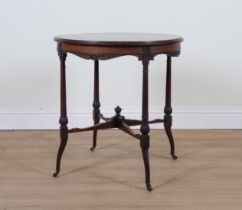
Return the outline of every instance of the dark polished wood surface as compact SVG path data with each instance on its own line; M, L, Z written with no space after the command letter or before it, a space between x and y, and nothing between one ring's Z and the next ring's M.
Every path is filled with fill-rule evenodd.
M175 152L175 147L171 128L172 124L171 87L171 71L172 57L180 55L180 44L183 40L181 37L172 35L158 34L118 33L101 33L97 34L89 34L69 35L57 36L54 40L58 42L57 47L58 53L60 60L60 80L61 86L60 90L61 102L61 113L59 121L60 125L60 143L57 155L56 170L53 176L57 177L60 171L61 159L68 140L68 134L76 132L93 131L93 143L90 151L95 151L97 143L97 133L99 129L117 128L139 140L145 169L145 182L147 190L151 192L152 188L150 181L149 149L150 145L150 138L149 134L150 130L149 124L163 122L164 126L170 145L170 153L173 159L177 159ZM114 116L110 117L104 117L100 110L101 104L99 100L99 60L106 60L127 55L131 55L135 56L142 61L143 68L142 103L142 113L141 120L131 119L126 119L121 113L122 109L117 105ZM94 125L86 128L68 128L67 106L66 95L66 69L65 62L68 53L73 54L85 59L90 59L94 61L94 89L93 112L93 117ZM166 79L166 98L164 112L164 119L159 119L149 120L149 63L155 56L163 53L167 56ZM129 126L140 125L140 134L136 133ZM100 120L105 121L100 123Z
M66 35L62 35L55 37L55 41L61 42L64 43L69 43L85 45L106 46L147 46L162 45L179 42L183 41L183 39L179 36L164 34L158 34L138 33L97 33L93 34L78 34Z

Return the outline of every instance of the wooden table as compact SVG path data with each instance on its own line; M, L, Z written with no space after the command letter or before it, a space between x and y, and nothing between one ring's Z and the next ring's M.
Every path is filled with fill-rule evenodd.
M99 129L118 128L136 138L140 143L145 169L145 177L146 187L148 191L152 190L150 182L150 177L149 156L148 152L150 139L149 135L150 129L149 124L163 122L165 130L169 140L171 149L171 155L174 160L178 158L175 154L175 148L171 128L172 124L171 89L171 65L172 57L180 55L180 43L184 40L178 36L161 34L119 33L101 33L97 34L86 34L64 35L55 37L58 53L60 60L61 103L61 112L59 121L60 125L60 144L57 156L56 171L52 176L56 177L60 171L60 166L62 155L66 146L69 133L88 131L93 130L93 144L90 151L94 151L96 146L97 132ZM127 55L132 55L137 57L143 63L142 108L142 120L130 119L126 119L121 113L121 109L118 105L115 109L115 114L113 117L109 118L103 116L100 111L99 90L99 60L106 60ZM68 129L67 125L68 123L66 103L66 79L65 64L67 53L72 53L82 58L94 60L94 90L93 115L94 125L86 128L78 128ZM164 113L164 119L156 119L149 121L148 102L148 89L149 85L148 74L148 68L150 60L153 60L155 56L161 54L165 54L167 57L166 82L166 93ZM135 133L130 127L131 126L140 125L140 134ZM100 123L101 118L104 122Z

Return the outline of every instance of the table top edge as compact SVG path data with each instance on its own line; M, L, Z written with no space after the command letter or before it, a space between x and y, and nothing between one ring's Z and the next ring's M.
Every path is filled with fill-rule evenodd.
M167 44L179 43L183 41L184 39L180 36L175 35L159 34L148 34L146 35L169 36L174 37L174 38L159 40L153 40L149 41L145 40L132 41L128 40L94 40L82 39L76 40L78 39L72 39L68 38L68 36L72 36L71 34L69 35L65 35L55 36L53 40L59 43L64 43L78 45L97 46L104 46L125 47L129 47L127 46L134 47L154 46L166 45ZM86 36L91 35L96 35L94 34L82 34ZM107 34L111 36L113 35L111 34ZM80 35L78 34L72 34L75 35ZM137 33L138 36L140 34L138 33ZM137 34L132 34L132 35L136 35Z

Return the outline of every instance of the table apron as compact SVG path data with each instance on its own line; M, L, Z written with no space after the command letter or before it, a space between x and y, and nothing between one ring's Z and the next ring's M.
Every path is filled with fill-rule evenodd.
M60 43L60 47L63 52L66 52L75 54L85 58L85 55L96 56L98 60L98 57L105 58L109 58L127 55L132 55L143 58L142 57L144 53L144 48L149 48L150 56L151 58L159 54L167 54L173 56L178 56L180 52L180 43L178 42L179 43L174 43L170 44L155 46L151 46L129 47L122 47L114 46L116 47L96 46L90 46L73 44L65 43Z

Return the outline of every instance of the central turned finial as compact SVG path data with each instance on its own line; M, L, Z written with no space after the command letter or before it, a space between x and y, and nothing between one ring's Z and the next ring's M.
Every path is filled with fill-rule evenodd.
M121 115L120 114L122 110L118 105L115 109L114 109L117 115Z
M112 117L113 123L113 127L120 128L118 127L122 126L122 121L126 118L120 114L122 110L118 105L114 110L115 110L116 115Z

